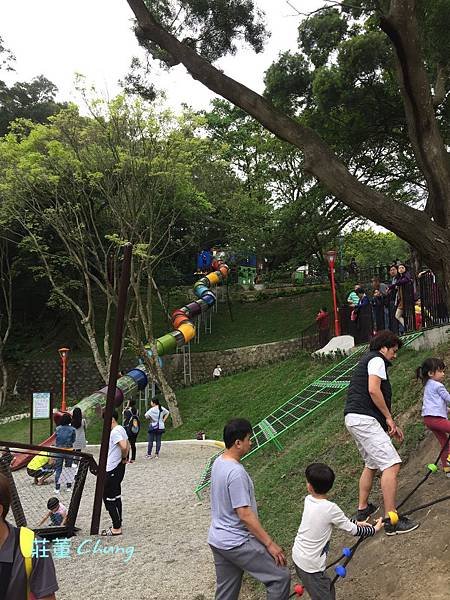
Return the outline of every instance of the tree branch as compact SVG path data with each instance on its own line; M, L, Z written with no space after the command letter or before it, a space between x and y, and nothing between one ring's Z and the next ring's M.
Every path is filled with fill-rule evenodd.
M434 110L430 84L423 59L415 8L416 0L392 0L389 14L380 16L380 27L390 39L395 51L396 72L405 111L409 135L416 159L426 180L430 197L430 209L434 219L446 228L450 226L450 161L439 129Z
M213 91L248 113L279 138L301 149L305 156L305 169L316 177L339 199L356 212L391 230L410 243L414 243L426 256L433 248L436 252L443 251L448 241L448 233L426 216L423 212L401 204L359 182L316 133L276 110L271 104L258 94L224 74L195 52L166 31L157 23L142 0L127 0L138 21L140 37L153 41L184 65L194 79L198 80Z

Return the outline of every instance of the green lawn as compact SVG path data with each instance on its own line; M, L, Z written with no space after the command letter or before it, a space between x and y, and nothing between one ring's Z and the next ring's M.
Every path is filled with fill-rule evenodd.
M177 397L184 424L175 430L169 427L164 439L193 439L197 431L204 430L209 438L221 439L223 426L226 421L235 416L243 416L255 423L331 367L329 364L311 360L307 354L300 353L295 357L279 363L225 377L216 382L210 382L178 390ZM302 469L306 463L323 455L336 465L359 464L352 443L348 446L341 441L347 438L342 426L342 412L343 396L331 401L302 423L292 429L280 439L285 449L280 455L272 448L267 448L249 459L250 469L255 472L256 482L261 481L262 494L267 496L262 505L271 507L269 482L265 478L265 472L269 473L269 478L282 481L295 468ZM397 413L405 411L422 396L421 386L414 381L414 369L427 356L431 355L430 351L418 353L412 350L404 349L391 372L394 389L395 409ZM29 424L27 420L0 426L0 439L27 442L28 438ZM91 417L88 428L88 439L90 443L98 443L101 435L102 421ZM412 423L410 429L409 443L405 448L415 444L423 426ZM47 423L36 422L34 440L47 436ZM145 422L138 440L145 441ZM337 489L342 485L338 480Z
M330 304L329 292L323 291L291 297L284 297L250 303L233 302L231 308L231 315L226 303L219 303L218 312L212 315L212 334L201 334L201 340L199 344L191 344L191 351L200 352L233 348L265 343L299 337L301 331L313 323L319 308L323 305Z

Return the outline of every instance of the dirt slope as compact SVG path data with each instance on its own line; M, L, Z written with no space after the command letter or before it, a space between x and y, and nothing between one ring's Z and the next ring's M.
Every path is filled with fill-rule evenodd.
M376 538L364 542L350 564L347 577L336 584L337 599L356 600L369 600L393 598L399 600L428 598L434 600L448 599L450 595L450 500L413 514L414 518L421 523L419 529L408 534L388 537L381 533ZM426 473L426 464L434 461L438 452L438 443L431 434L427 434L426 438L416 453L402 470L400 476L399 500L403 498ZM441 471L430 477L404 506L405 511L443 496L450 494L450 479L445 478Z

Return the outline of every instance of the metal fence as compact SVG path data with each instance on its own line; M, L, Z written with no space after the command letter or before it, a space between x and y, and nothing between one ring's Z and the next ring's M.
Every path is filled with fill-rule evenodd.
M370 303L362 307L357 311L356 318L352 318L353 308L349 306L342 306L339 310L342 334L348 334L354 336L356 344L366 342L378 331L388 329L399 335L427 328L436 327L450 322L448 309L445 296L441 287L436 283L434 275L429 271L418 278L417 284L413 281L403 286L399 286L400 290L394 290L386 296L370 297Z
M37 534L49 540L73 536L77 529L76 525L79 508L88 472L97 474L97 465L92 455L59 448L23 444L15 442L0 441L0 472L8 479L12 499L11 510L17 527L27 526ZM49 458L44 467L36 471L26 467L14 470L15 462L25 462L24 458L33 458L37 456ZM59 505L55 514L48 507L49 500L57 498ZM54 486L57 470L59 479L60 493L55 493Z
M354 307L347 305L339 306L339 316L341 335L350 335L354 337L356 344L368 342L378 330L388 329L399 335L434 327L450 323L450 317L445 295L441 286L436 282L434 274L430 271L424 271L416 280L392 290L387 295L369 296L370 303L354 311ZM328 329L320 330L317 323L312 324L301 332L301 346L303 350L311 352L323 347L334 334L334 324L330 313L330 324Z

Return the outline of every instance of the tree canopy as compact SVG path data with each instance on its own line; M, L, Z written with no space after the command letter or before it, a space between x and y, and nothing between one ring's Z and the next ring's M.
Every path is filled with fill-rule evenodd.
M428 263L442 274L450 294L450 266L445 258L450 252L450 161L447 153L449 69L448 45L445 41L445 25L450 17L450 5L443 1L430 3L425 0L390 0L383 3L359 0L351 4L336 2L333 8L326 7L299 24L299 55L284 54L266 75L267 97L263 97L227 76L202 56L198 41L183 42L184 29L189 30L189 20L181 20L176 32L159 17L160 2L127 0L137 19L136 31L139 41L160 48L168 59L166 65L182 63L193 77L246 112L279 138L301 150L303 154L303 169L318 179L328 192L357 213L386 227L414 246ZM255 19L254 2L248 2L246 17ZM183 2L175 2L170 5L182 9Z

